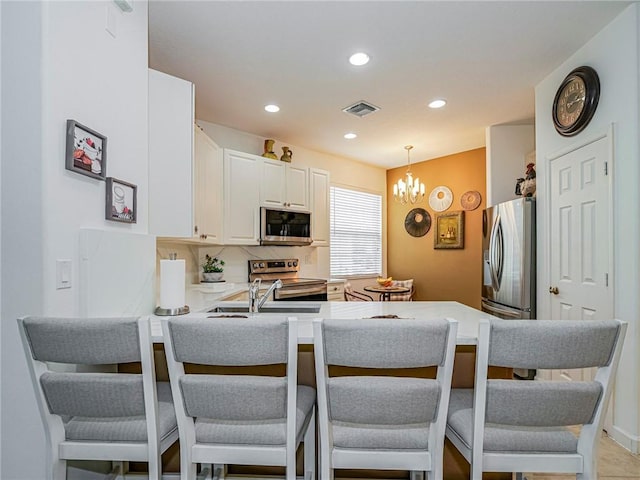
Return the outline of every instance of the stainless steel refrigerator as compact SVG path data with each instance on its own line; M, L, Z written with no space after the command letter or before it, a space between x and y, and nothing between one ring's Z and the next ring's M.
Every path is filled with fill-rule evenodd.
M535 198L522 198L496 205L483 210L483 265L482 310L500 318L509 319L534 319L536 314L536 231Z

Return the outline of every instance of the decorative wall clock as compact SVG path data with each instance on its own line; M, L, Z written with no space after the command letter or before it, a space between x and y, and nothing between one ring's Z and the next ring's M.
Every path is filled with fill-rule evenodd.
M477 191L467 191L461 196L460 201L461 206L465 210L474 210L480 205L481 201L481 194Z
M555 96L552 109L552 116L555 128L562 136L572 136L577 134L585 128L592 118L597 107L600 93L600 84L598 74L591 66L581 66L570 72L560 85Z
M405 229L411 236L418 237L424 236L429 230L431 226L431 216L427 211L421 208L414 208L406 215L404 225L405 225Z
M445 211L451 206L453 199L453 195L451 191L448 187L444 186L439 186L434 188L430 194L429 199L429 204L432 209L437 212Z

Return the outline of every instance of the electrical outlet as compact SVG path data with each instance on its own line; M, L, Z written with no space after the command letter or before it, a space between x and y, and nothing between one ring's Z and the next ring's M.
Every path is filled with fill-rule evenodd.
M312 263L311 257L311 253L306 253L304 257L304 264L307 265L311 265Z

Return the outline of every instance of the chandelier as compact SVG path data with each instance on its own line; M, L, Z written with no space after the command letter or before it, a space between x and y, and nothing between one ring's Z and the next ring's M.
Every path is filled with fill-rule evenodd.
M421 202L423 200L425 193L425 185L419 181L419 177L414 180L410 169L410 151L413 147L411 144L404 147L407 151L408 167L405 175L405 179L401 178L393 185L393 196L396 201L402 204L412 203L412 204Z

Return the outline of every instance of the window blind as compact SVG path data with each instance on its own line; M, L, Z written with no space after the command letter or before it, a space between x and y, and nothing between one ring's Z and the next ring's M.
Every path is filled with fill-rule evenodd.
M382 200L381 195L368 193L337 187L330 187L330 272L333 277L364 275L380 275L382 268Z

